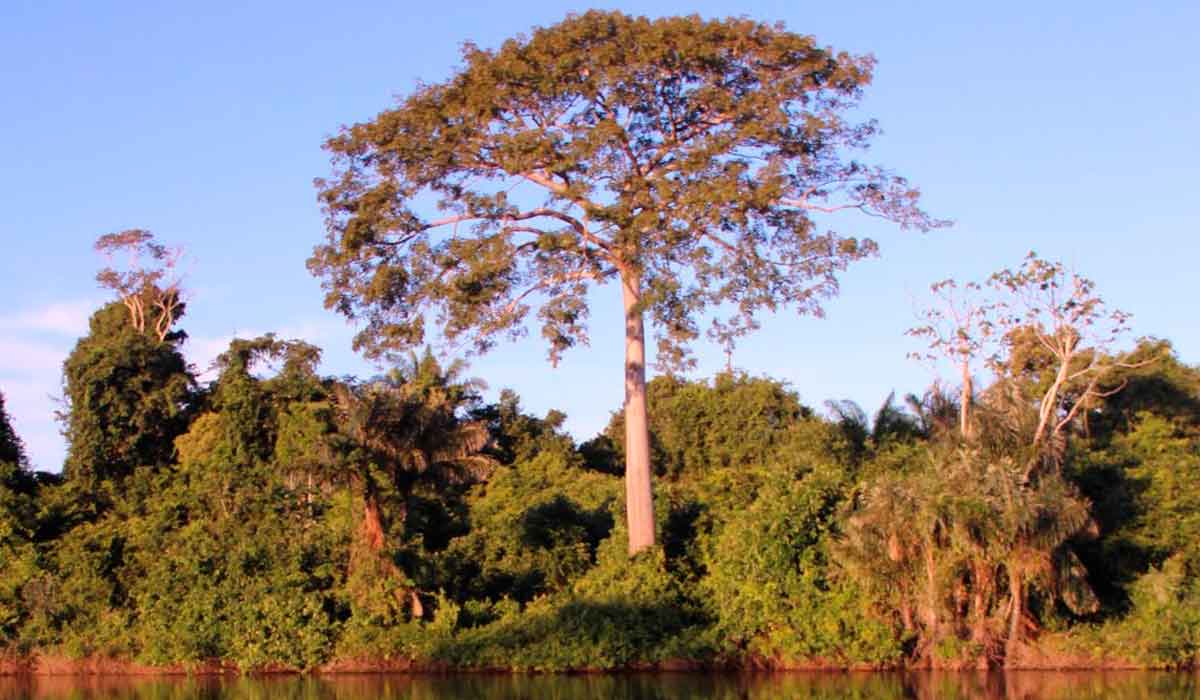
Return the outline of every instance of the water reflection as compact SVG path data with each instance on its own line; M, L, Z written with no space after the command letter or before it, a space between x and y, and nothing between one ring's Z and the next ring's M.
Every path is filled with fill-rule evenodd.
M262 678L154 678L88 677L0 678L0 700L563 700L710 700L888 699L951 700L972 698L1016 700L1177 699L1200 697L1200 683L1196 674L1139 672L1088 672L1084 673L1022 672L1011 674L958 673L896 674L847 673L723 675L683 674L649 674L602 676L538 676L462 675L450 676L368 675L321 678L276 677Z

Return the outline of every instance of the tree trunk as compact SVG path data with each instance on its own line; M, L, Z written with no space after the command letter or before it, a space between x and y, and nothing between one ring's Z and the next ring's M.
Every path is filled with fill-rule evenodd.
M1023 583L1020 576L1017 572L1010 570L1009 575L1009 581L1011 604L1011 613L1008 637L1005 648L1005 667L1013 667L1017 664L1021 646L1021 630L1023 622Z
M381 514L378 504L373 496L367 494L364 498L364 514L360 534L362 543L372 552L379 552L383 549L385 537Z
M932 656L934 646L940 641L941 629L939 595L936 573L936 562L934 549L936 545L934 537L930 536L926 542L925 561L926 570L924 623L925 629L925 656Z
M357 476L353 479L361 494L363 509L362 518L358 525L356 536L352 538L350 545L350 570L355 571L365 566L370 567L379 559L385 545L385 528L378 498L372 483L368 477Z
M975 643L986 646L989 638L987 627L987 608L991 593L991 573L987 564L982 558L977 558L972 565L972 601L968 616L971 624L971 640Z
M971 414L973 399L973 381L969 369L969 365L966 361L961 362L962 384L960 403L960 433L963 438L968 439L972 438Z
M635 275L622 274L622 285L626 328L625 339L625 399L624 408L625 428L627 517L629 534L629 554L633 555L655 544L655 530L652 495L646 384L644 321L642 311L638 306L640 299L640 281Z
M908 596L905 595L900 604L900 615L903 628L906 633L910 633L914 632L915 626L911 606L908 600Z

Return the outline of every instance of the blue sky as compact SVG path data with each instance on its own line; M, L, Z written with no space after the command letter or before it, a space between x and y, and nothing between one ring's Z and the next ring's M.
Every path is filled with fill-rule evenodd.
M1193 308L1200 289L1200 197L1195 193L1200 152L1200 60L1194 46L1200 8L1196 2L823 3L789 2L458 3L152 3L7 0L0 4L0 153L0 242L0 387L38 468L58 469L64 449L53 417L62 361L104 295L95 285L94 238L107 232L140 226L188 249L188 356L202 368L233 336L273 331L324 346L328 373L373 373L349 351L350 328L321 307L321 290L303 264L324 231L311 180L331 171L320 143L341 125L367 120L422 81L441 81L455 68L462 40L493 47L507 37L595 5L640 14L743 15L784 24L836 48L877 56L878 70L861 109L885 129L870 155L921 186L928 210L956 225L924 236L848 218L843 227L878 238L882 256L851 268L825 319L774 317L733 356L736 367L789 381L808 404L849 397L872 409L892 390L917 391L933 380L932 369L905 359L914 344L903 336L929 283L948 276L971 279L1017 263L1028 250L1066 262L1093 279L1107 301L1134 314L1134 333L1170 338L1185 361L1200 362L1200 328ZM571 352L552 370L535 336L473 362L470 373L520 392L528 410L564 409L577 438L598 431L622 399L619 291L611 286L594 295L592 346ZM701 345L699 377L725 364L717 349Z

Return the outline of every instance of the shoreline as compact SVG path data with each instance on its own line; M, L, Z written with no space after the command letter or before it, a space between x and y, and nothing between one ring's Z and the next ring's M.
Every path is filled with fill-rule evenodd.
M151 665L108 657L87 657L76 659L61 656L35 655L0 658L0 677L111 677L115 678L224 677L316 676L323 677L400 674L423 675L608 675L669 673L688 674L723 673L759 674L820 673L843 674L926 673L1091 672L1195 672L1198 666L1169 667L1138 663L1126 659L1036 658L1011 666L956 663L877 667L794 660L756 660L733 664L678 660L613 668L583 668L552 671L504 668L455 667L445 663L417 661L410 659L338 659L308 670L284 667L243 670L232 664L214 660L191 666L181 664Z

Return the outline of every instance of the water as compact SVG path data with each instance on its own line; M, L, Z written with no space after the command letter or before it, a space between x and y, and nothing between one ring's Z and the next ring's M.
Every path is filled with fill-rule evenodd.
M1187 673L1126 672L1023 672L1008 674L960 673L909 674L833 673L727 675L691 674L651 674L570 676L444 675L352 675L320 678L278 677L256 678L175 678L85 677L0 678L0 700L278 700L664 700L871 699L910 698L934 700L977 698L1080 700L1089 699L1188 699L1200 697L1200 675Z

